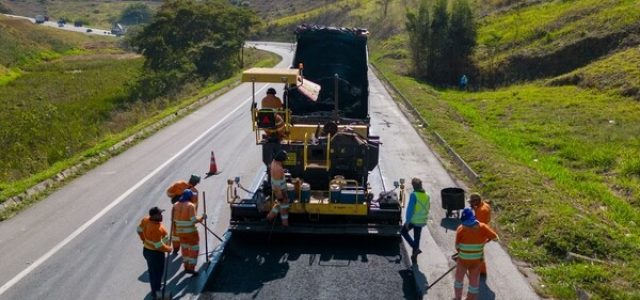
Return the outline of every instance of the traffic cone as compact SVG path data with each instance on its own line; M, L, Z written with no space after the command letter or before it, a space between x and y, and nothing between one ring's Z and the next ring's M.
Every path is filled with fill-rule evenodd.
M221 172L219 172L216 164L214 152L212 150L211 153L211 157L210 162L209 171L207 174L208 176L215 175L219 174Z

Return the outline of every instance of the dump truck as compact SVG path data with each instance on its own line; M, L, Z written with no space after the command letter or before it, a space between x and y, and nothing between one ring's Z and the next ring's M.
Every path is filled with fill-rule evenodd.
M227 180L227 199L231 213L230 232L264 232L281 231L302 233L398 236L401 226L401 213L404 200L404 179L394 181L392 189L388 190L378 166L381 140L370 132L367 30L359 28L342 28L301 25L295 31L296 39L295 54L290 68L252 68L242 73L242 81L252 83L251 125L255 135L255 144L262 148L262 161L265 165L247 188L239 177ZM264 219L276 202L270 183L269 166L277 152L287 151L287 157L283 163L286 173L290 225L286 228ZM281 85L283 109L268 109L257 107L255 84L265 82Z

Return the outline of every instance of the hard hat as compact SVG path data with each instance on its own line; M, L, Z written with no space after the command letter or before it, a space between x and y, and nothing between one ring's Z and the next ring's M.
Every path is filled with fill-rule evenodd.
M274 159L281 162L286 160L287 158L287 152L284 150L280 150L279 152L275 154Z
M195 175L191 175L190 180L189 178L189 183L193 185L195 185L199 183L201 179L200 176Z
M468 207L465 207L462 212L460 219L463 225L468 226L472 226L478 223L472 209Z
M268 94L272 94L274 95L276 94L276 90L273 88L269 88L266 93Z
M193 194L193 192L189 189L185 189L183 192L181 197L179 201L181 202L188 201L192 198Z

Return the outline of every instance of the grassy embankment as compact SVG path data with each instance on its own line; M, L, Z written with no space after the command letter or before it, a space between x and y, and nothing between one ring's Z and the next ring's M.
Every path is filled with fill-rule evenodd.
M406 36L395 36L373 51L373 61L411 100L430 123L482 177L483 187L477 187L492 201L497 213L497 224L512 255L531 264L541 277L543 286L535 287L545 295L565 299L575 299L578 290L586 291L597 298L620 299L639 297L640 277L640 260L634 253L640 252L640 147L637 135L640 129L640 104L631 97L640 85L637 67L626 65L640 60L640 51L635 47L593 60L583 67L549 80L542 79L498 89L473 93L444 89L434 89L407 76ZM570 45L592 34L622 30L640 22L639 10L632 9L639 4L629 1L582 1L578 2L550 1L517 10L510 10L482 19L479 31L479 41L486 44L497 36L501 37L495 47L496 55L492 57L481 49L475 57L477 64L488 73L491 66L524 54L541 57L564 45ZM572 260L574 254L586 256L594 260ZM513 22L517 19L519 33L515 35Z
M496 225L512 256L530 263L542 280L536 288L542 295L565 299L576 299L578 291L585 291L597 299L627 299L640 297L640 258L635 254L640 252L640 143L637 134L640 130L640 104L632 98L640 85L639 69L640 51L637 46L621 50L605 48L605 55L593 57L593 53L573 52L575 56L587 55L584 61L573 61L568 65L558 58L555 66L570 70L552 75L542 72L528 81L494 90L470 92L434 88L409 76L410 65L402 19L405 7L395 5L385 21L380 19L380 7L373 1L362 1L349 13L349 18L331 20L349 26L362 26L372 28L371 60L413 103L431 126L428 130L437 130L482 177L482 186L472 186L491 200L496 211ZM620 33L626 35L640 23L640 4L636 1L546 1L499 11L480 20L478 51L474 58L484 76L490 76L493 69L511 73L509 62L554 58L558 48L567 49L588 39L607 38ZM274 22L287 29L291 24L310 21L303 14Z
M97 158L96 163L108 157L100 154L125 138L195 102L199 99L236 81L237 77L203 87L189 87L176 99L157 99L146 103L129 99L127 88L142 70L143 58L116 48L114 39L109 40L105 37L93 37L36 26L26 21L19 21L0 17L0 39L8 43L0 43L3 69L11 71L19 76L3 76L4 84L0 86L0 104L4 109L0 111L0 141L5 147L0 154L0 203L38 183L88 158ZM276 56L250 50L245 52L245 62L249 65L270 65L276 63ZM37 196L0 213L0 220L4 219L36 200Z

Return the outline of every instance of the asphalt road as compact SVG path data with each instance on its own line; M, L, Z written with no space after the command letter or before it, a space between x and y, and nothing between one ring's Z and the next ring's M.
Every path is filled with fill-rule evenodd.
M239 176L246 186L252 181L261 165L259 148L251 131L249 110L251 94L250 84L243 84L79 178L13 218L0 223L0 299L141 299L147 297L149 289L141 244L135 231L138 222L153 205L168 209L171 203L164 193L172 181L187 178L192 173L203 175L208 171L210 152L214 149L221 175L204 179L198 188L206 193L209 222L213 231L223 233L227 227L229 211L224 199L227 178ZM423 142L375 77L370 73L371 106L373 133L381 136L380 171L388 189L397 178L421 177L433 198L429 228L430 234L424 234L423 246L425 253L420 256L420 268L414 268L420 288L449 268L447 258L453 253L453 232L445 227L456 226L442 221L443 213L439 208L439 189L456 184L428 147ZM332 250L314 243L289 249L300 258L286 262L289 267L281 270L278 276L294 280L321 280L343 276L336 284L321 290L346 289L352 292L350 278L364 284L369 272L374 272L376 279L394 281L393 294L386 298L387 289L379 292L381 299L393 299L406 295L405 276L400 273L407 266L389 259L401 253L398 243L390 249L373 247L373 251L342 248L337 251L349 259L336 258L325 261L334 264L350 262L352 268L329 268L321 266L323 259L313 260L318 264L307 264L312 258ZM531 299L537 298L500 246L492 243L487 250L490 274L483 286L483 299ZM181 272L179 258L171 261L169 286L178 297L190 298L206 278L194 279ZM451 298L453 281L449 275L425 295L431 299ZM288 67L292 54L290 45L261 43L260 47L277 53L285 59L279 66ZM319 290L307 290L306 294L292 294L305 289L291 288L281 293L292 298L326 298ZM247 273L262 270L252 267L251 260L238 266L222 263L223 268L242 267ZM268 285L254 285L243 292L270 298L261 292ZM260 255L260 249L245 249L241 243L229 245L243 251L247 255ZM350 259L364 252L371 265ZM263 256L268 256L267 252L281 255L284 249L267 247ZM260 97L265 94L267 85L257 84L256 91ZM218 245L219 241L209 237L209 250ZM256 273L255 277L264 278L269 274ZM339 294L326 292L327 299ZM201 250L206 247L201 237ZM165 218L165 227L170 221Z
M225 249L225 253L215 273L210 279L200 299L370 299L416 299L416 291L409 260L399 238L375 238L295 235L285 236L275 234L271 237L263 235L234 236Z

